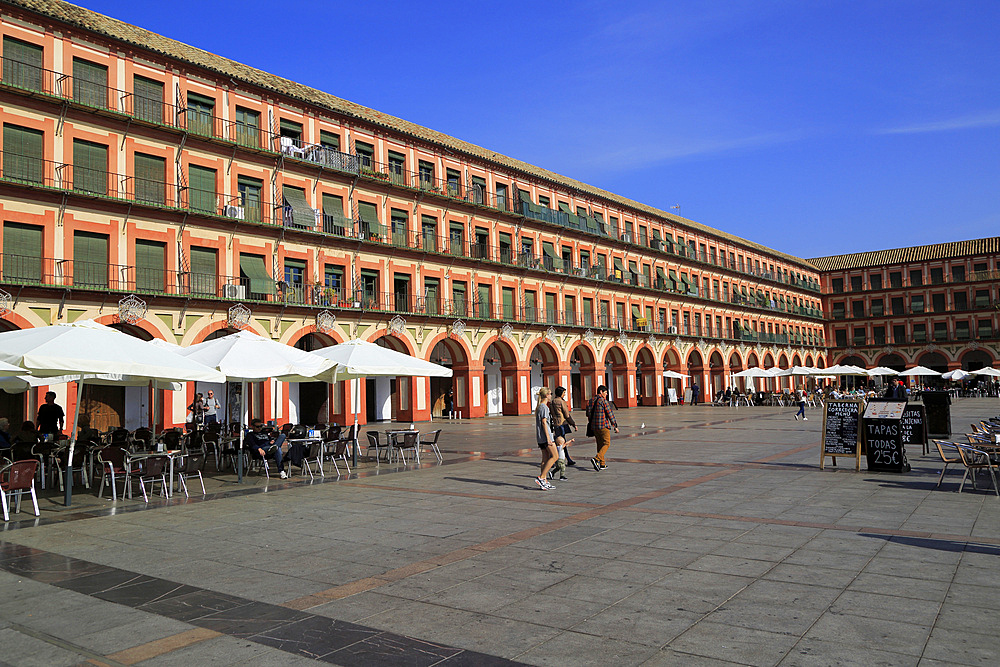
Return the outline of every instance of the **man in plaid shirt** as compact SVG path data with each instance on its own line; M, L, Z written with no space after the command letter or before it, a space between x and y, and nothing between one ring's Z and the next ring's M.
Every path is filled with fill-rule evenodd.
M586 411L592 429L596 438L597 454L591 461L595 470L599 471L606 468L605 455L611 445L611 427L618 433L619 429L610 405L607 400L608 389L604 384L597 388L597 394L590 400Z

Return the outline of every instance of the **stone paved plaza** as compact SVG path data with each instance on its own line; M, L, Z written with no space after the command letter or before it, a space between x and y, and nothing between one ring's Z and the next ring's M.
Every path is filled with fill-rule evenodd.
M622 409L606 471L591 469L592 441L581 438L572 450L579 463L551 492L534 488L538 456L530 417L443 423L445 460L407 469L365 463L349 478L273 480L252 476L240 487L228 475L210 479L208 498L110 502L79 489L72 509L43 498L42 519L15 514L0 537L0 663L15 665L231 665L330 663L344 665L711 665L874 665L997 664L1000 617L1000 502L983 475L979 490L956 493L962 470L953 467L937 489L940 458L909 448L913 471L905 475L856 473L841 459L839 469L819 470L821 414L813 409L808 422L793 421L794 408L686 407ZM1000 413L997 399L960 399L952 408L954 430L961 434L970 421Z

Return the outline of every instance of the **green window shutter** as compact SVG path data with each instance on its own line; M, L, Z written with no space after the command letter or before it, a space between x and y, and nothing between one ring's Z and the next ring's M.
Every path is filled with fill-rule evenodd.
M217 291L216 287L218 273L217 252L214 248L198 247L190 247L190 284L191 292L199 294L215 295Z
M510 320L515 319L516 315L514 308L514 292L513 288L507 287L502 287L502 294L503 319Z
M40 184L44 182L43 141L43 132L19 126L4 124L3 129L3 177L7 179Z
M282 191L284 201L283 203L284 225L304 229L314 229L316 221L316 215L314 210L309 206L303 189L284 185Z
M108 288L108 274L109 240L107 235L85 232L75 232L74 237L73 284L77 286Z
M364 238L370 238L373 236L383 236L385 232L383 226L378 219L377 209L376 205L366 202L358 202L358 214L361 225L361 231Z
M148 240L137 239L135 249L136 283L136 290L163 292L165 281L166 247L165 243Z
M263 184L261 180L243 176L239 176L237 182L237 189L239 196L239 206L234 209L228 206L223 210L226 216L258 223L263 220L263 214L261 194Z
M188 176L188 208L213 214L217 213L216 200L216 170L195 165L190 165Z
M339 134L321 130L320 135L320 144L325 147L338 151L341 151L341 139Z
M234 132L230 139L234 140L240 145L257 148L260 144L260 114L255 111L241 107L237 107L235 111Z
M166 169L166 162L164 158L140 153L135 153L134 158L134 186L133 195L136 201L146 203L158 205L164 205L166 200L166 185L165 181Z
M292 258L284 258L284 281L290 285L294 285L301 286L305 281L307 266L306 261Z
M164 83L139 76L133 76L133 115L137 118L150 122L163 123L164 93Z
M108 146L81 140L73 140L73 189L79 191L95 194L108 195Z
M285 136L292 136L295 138L301 138L303 130L302 124L294 121L283 119L279 119L279 131L286 133Z
M38 46L9 37L3 37L3 60L2 67L3 83L24 89L39 91L43 90L43 48Z
M42 278L42 253L43 227L11 222L6 222L3 226L3 262L0 266L0 274L5 281L23 281L40 282Z
M261 295L274 294L275 290L274 280L268 272L265 264L264 257L256 255L240 254L240 268L242 276L247 279L249 286L249 291L254 298L261 298Z
M344 207L343 196L328 194L323 194L322 199L323 221L323 232L343 236L347 228L353 228L351 221L344 214Z
M491 318L490 287L486 285L479 285L477 294L478 298L478 316L481 318L487 319Z
M215 104L215 99L194 93L187 93L187 129L191 132L205 136L213 136L213 116Z
M107 67L83 59L73 58L73 100L93 107L108 108L114 108L109 106L108 73Z

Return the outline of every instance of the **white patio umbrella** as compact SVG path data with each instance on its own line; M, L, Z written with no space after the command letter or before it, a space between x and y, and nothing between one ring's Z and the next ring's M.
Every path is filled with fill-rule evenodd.
M970 371L971 375L983 376L1000 377L1000 370L994 369L990 367L986 367L974 371Z
M357 380L363 377L379 376L400 377L453 377L453 371L449 368L411 356L370 342L357 339L313 351L314 353L336 363L336 380ZM356 464L357 458L358 406L359 398L355 395L360 391L356 381L352 386L352 404L354 408L354 429L355 439L352 449L352 456Z
M30 388L63 384L79 380L80 375L68 375L48 377L37 377L23 374L24 369L18 369L20 375L0 376L0 390L10 393L21 393ZM150 381L148 378L109 373L105 374L84 374L84 382L89 385L122 386L146 386L152 382L156 389L173 390L179 390L183 388L183 383L157 380Z
M753 378L768 378L773 377L773 373L769 369L765 369L758 367L752 367L734 374L734 377Z
M944 379L954 381L959 381L969 376L970 373L960 369L957 369L952 371L946 372L940 376Z
M662 375L667 378L676 379L686 379L688 376L682 374L671 370L665 370Z
M223 376L219 372L170 351L156 347L140 339L89 320L80 322L5 332L0 333L0 360L20 367L39 377L47 377L77 374L77 397L66 467L71 468L77 436L79 414L83 387L89 375L117 373L144 380L179 381L222 381ZM72 473L68 468L65 489L65 504L70 507L72 498Z
M271 378L286 382L321 381L329 382L335 380L333 372L335 363L314 353L301 350L263 337L249 331L241 331L236 333L179 349L179 354L220 371L228 381L241 381L241 422L246 403L247 383L261 381ZM237 470L238 482L242 481L242 456L237 456ZM240 448L242 452L243 432L241 423L240 434Z
M867 370L867 374L871 377L885 376L898 375L898 371L887 367L875 367Z
M775 377L800 376L812 376L817 369L808 367L798 366L792 366L791 368L780 370L775 373Z
M900 376L936 376L940 377L942 374L920 365L907 369L899 373Z
M0 362L0 372L11 373L16 373L21 374L25 373L25 370L18 366L4 362Z
M851 365L835 365L827 368L818 370L816 374L831 375L857 375L862 376L867 375L866 369Z

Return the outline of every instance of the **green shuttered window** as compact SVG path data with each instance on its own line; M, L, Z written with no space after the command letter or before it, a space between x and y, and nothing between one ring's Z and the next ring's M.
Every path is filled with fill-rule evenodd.
M187 128L190 132L206 136L213 136L213 115L215 103L214 99L194 93L187 93Z
M249 289L254 298L260 298L260 295L270 294L274 294L275 290L275 284L273 279L267 270L263 256L244 254L240 254L240 268L242 276L248 281Z
M234 139L241 145L251 147L258 147L260 144L260 114L252 110L240 107L236 107L235 120L235 135Z
M136 241L135 253L136 271L136 289L141 290L163 292L164 284L166 256L166 243L140 239Z
M218 270L216 249L210 248L193 246L190 250L190 288L192 293L212 295L216 294L216 289Z
M15 125L5 124L3 128L3 178L34 183L43 183L43 132Z
M74 190L95 194L104 195L108 194L108 146L81 140L74 140L73 147L73 186Z
M11 222L5 222L3 228L3 263L0 267L0 273L5 281L17 281L40 282L42 275L42 251L43 227Z
M74 243L73 282L75 286L108 288L108 274L109 240L107 235L85 232L74 232Z
M134 194L136 201L150 204L163 205L166 201L166 162L164 158L140 153L136 153L134 157Z
M73 97L75 101L94 107L109 108L108 73L107 67L83 59L73 58Z
M190 164L188 176L188 207L195 210L211 213L216 213L216 170Z
M164 83L138 76L134 76L133 81L133 112L136 117L142 120L159 123L163 121L164 89Z
M4 83L24 89L39 91L43 89L43 73L42 69L43 57L43 48L38 46L9 37L3 37L3 56L2 71Z

